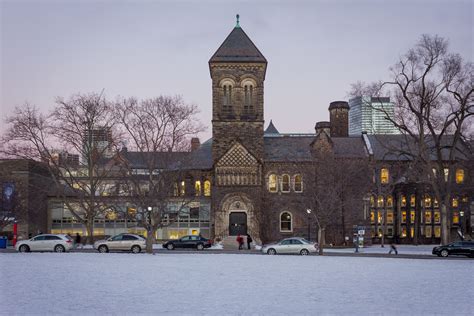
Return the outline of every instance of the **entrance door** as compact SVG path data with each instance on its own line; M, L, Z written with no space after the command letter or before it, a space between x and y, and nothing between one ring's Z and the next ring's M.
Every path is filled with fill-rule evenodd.
M231 236L235 236L239 234L243 235L247 234L247 214L244 212L231 212L229 216L229 235Z

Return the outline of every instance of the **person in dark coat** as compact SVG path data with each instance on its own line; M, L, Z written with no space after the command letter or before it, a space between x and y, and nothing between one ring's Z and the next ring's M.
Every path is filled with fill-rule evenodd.
M244 240L243 242L243 237L239 234L236 239L236 242L237 240L239 246L239 250L242 250L243 248Z
M77 249L81 243L81 237L78 232L77 234L76 232L75 241L75 245Z
M392 242L390 245L390 249L389 254L393 253L391 252L394 251L396 256L397 254L398 256L398 251L394 243Z
M251 242L253 241L250 235L247 233L247 246L249 251L251 248Z

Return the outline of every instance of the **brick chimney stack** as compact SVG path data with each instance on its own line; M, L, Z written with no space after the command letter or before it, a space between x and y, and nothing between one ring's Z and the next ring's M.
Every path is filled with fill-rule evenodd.
M200 145L200 139L196 137L191 139L191 152L195 151L195 150L199 149Z

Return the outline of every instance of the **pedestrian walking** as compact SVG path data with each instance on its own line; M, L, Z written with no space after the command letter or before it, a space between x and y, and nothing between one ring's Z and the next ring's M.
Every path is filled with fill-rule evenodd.
M249 251L251 248L251 244L253 240L252 240L251 236L247 233L247 246Z
M78 232L77 234L76 232L75 241L75 247L78 248L80 244L82 247L81 242L81 237Z
M242 250L243 248L244 240L243 242L243 238L239 233L236 239L237 242L239 246L239 250Z
M392 242L390 245L390 249L389 254L393 253L391 252L394 251L396 256L397 254L398 256L398 251L394 243Z

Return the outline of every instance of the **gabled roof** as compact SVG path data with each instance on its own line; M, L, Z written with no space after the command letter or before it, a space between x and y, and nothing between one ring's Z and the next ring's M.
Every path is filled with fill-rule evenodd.
M208 63L219 62L256 62L267 63L267 61L263 55L243 30L240 26L236 26L227 37L211 58Z
M279 132L274 125L272 121L273 120L271 120L267 128L264 132L264 134L279 134Z

